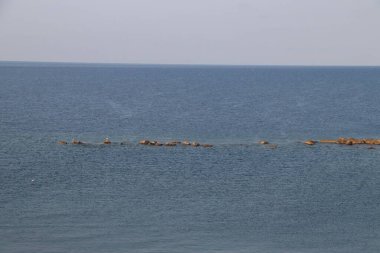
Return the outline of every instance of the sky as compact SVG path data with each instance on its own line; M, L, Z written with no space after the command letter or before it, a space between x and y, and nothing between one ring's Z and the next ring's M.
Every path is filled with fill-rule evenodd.
M206 64L241 65L380 65L380 0L0 0L0 61L42 61L65 62L128 63L155 64Z

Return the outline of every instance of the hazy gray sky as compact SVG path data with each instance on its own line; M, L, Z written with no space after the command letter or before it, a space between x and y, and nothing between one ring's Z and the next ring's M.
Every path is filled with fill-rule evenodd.
M179 0L0 0L0 60L87 62L131 63L225 64L304 65L380 65L380 0Z

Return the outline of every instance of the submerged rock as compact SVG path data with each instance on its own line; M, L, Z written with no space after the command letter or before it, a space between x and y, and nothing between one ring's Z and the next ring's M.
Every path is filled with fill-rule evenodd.
M210 148L214 146L211 144L202 144L201 146L206 148Z
M262 140L260 141L259 142L260 145L265 145L269 144L269 142L265 140Z
M58 144L64 145L69 144L65 141L61 140L62 141L58 141Z
M175 142L168 142L163 145L165 146L175 146L178 144Z

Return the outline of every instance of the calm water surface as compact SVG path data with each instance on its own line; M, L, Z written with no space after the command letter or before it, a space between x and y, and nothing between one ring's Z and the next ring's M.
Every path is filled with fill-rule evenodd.
M306 147L299 142L310 138L367 137L380 138L380 68L263 67L154 66L0 63L0 252L245 252L291 253L354 252L380 252L380 147L370 150L363 146L320 145ZM212 149L176 147L143 147L136 144L142 138L162 140L187 139L216 144ZM127 144L72 146L55 144L60 139L70 141L73 137L96 144L106 136L115 142L126 141ZM256 144L261 138L279 144L278 149L270 149Z

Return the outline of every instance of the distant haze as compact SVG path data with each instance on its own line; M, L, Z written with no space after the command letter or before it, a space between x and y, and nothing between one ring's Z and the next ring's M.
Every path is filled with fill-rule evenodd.
M0 61L45 61L78 62L131 63L194 64L293 65L380 65L380 1L375 0L221 0L58 0L0 0Z

